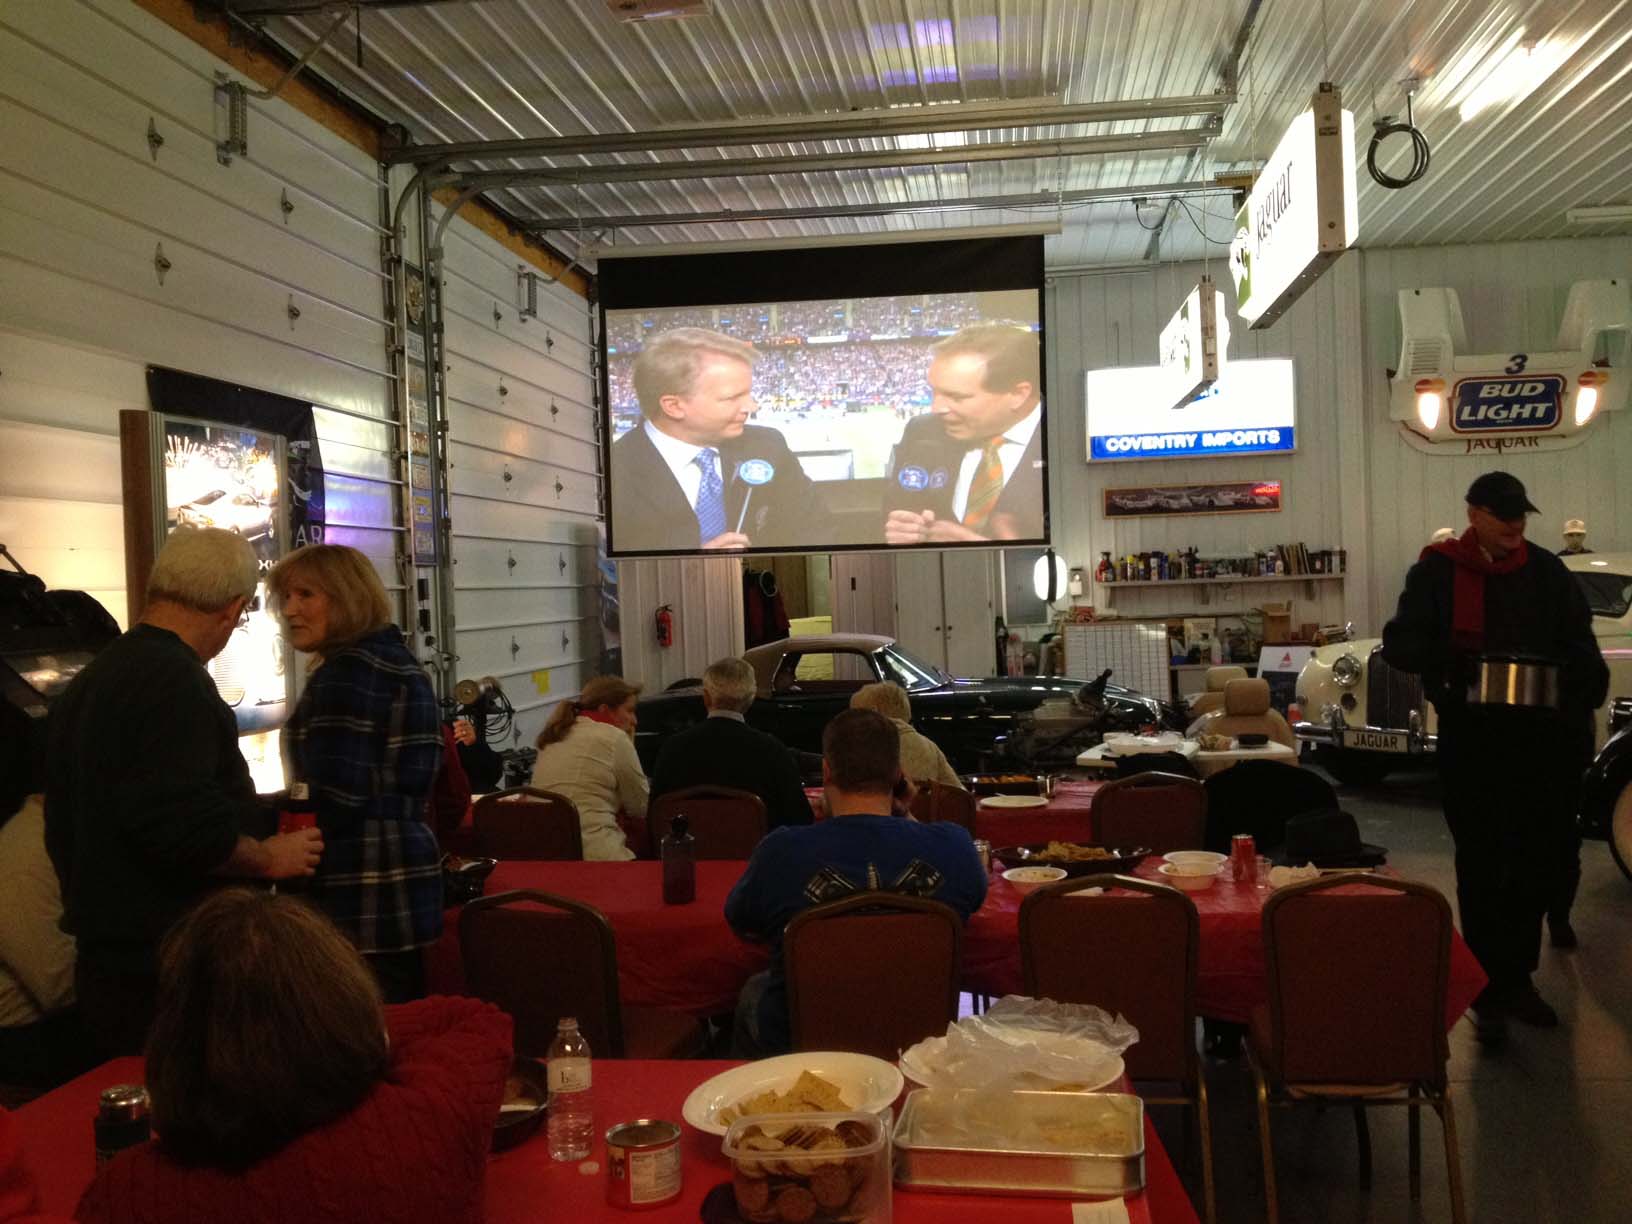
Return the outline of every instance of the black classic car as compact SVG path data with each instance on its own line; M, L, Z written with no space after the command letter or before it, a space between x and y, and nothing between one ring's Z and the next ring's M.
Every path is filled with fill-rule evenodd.
M1168 704L1109 682L1109 671L1092 681L1062 677L956 678L910 654L890 637L856 634L788 638L748 650L743 657L755 669L759 693L746 715L747 722L772 734L796 751L819 755L823 728L861 686L883 680L901 685L911 697L914 727L938 744L959 772L1009 768L1056 769L1073 764L1078 753L1097 744L1105 732L1150 727L1182 729L1182 716ZM639 702L636 743L643 765L651 771L664 738L705 718L700 681L683 681Z
M1619 698L1612 703L1609 726L1610 734L1583 780L1580 814L1580 824L1583 835L1607 840L1615 861L1627 878L1632 879L1632 698Z

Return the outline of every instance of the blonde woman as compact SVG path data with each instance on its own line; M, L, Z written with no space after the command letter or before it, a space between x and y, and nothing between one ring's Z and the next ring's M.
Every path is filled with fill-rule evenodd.
M620 810L630 819L644 819L650 789L633 744L639 686L612 675L589 679L576 700L564 701L554 710L537 738L539 753L532 780L533 786L559 793L572 800L579 812L585 860L627 860L635 858L617 821Z
M911 724L911 707L908 695L902 687L889 681L866 685L853 695L850 702L852 708L870 709L889 718L900 734L900 760L903 776L914 783L929 780L965 789L961 780L938 745L917 731Z
M427 801L443 752L438 703L428 678L392 621L389 600L371 561L354 548L324 544L297 549L275 567L269 578L270 601L293 648L317 656L304 690L283 732L283 746L292 781L309 784L326 847L323 863L310 886L310 898L352 940L379 979L387 1002L406 1002L423 994L420 950L440 936L442 921L440 851L433 831L425 823Z

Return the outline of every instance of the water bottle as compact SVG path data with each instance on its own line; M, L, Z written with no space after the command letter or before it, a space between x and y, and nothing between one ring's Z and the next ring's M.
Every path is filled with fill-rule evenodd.
M662 867L662 898L665 905L686 904L695 900L695 840L689 833L688 821L684 815L677 815L671 820L670 831L661 839L660 852Z
M576 1018L564 1017L559 1021L557 1034L547 1053L547 1084L549 1092L547 1134L550 1159L556 1161L576 1161L585 1159L590 1155L593 1127L591 1053L587 1040L580 1034Z

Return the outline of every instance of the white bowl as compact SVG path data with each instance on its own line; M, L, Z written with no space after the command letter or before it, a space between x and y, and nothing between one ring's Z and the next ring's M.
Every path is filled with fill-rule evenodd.
M1002 874L1003 878L1020 893L1027 893L1044 885L1065 879L1068 874L1064 868L1041 866L1025 866L1005 870Z
M737 1066L708 1079L689 1094L682 1106L683 1119L701 1131L723 1136L729 1128L718 1121L720 1112L748 1098L766 1091L786 1092L802 1072L808 1070L835 1085L853 1112L876 1113L891 1106L900 1093L904 1083L900 1070L890 1063L865 1055L841 1052L803 1052L765 1059Z
M1225 864L1229 856L1221 853L1199 850L1180 850L1161 855L1163 863L1186 865L1200 864L1209 866Z
M1222 864L1215 865L1211 870L1207 870L1170 863L1164 863L1159 866L1159 871L1166 881L1185 891L1202 891L1211 887L1222 869Z

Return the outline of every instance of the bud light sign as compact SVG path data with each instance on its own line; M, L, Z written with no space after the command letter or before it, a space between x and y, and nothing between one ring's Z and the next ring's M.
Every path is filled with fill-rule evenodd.
M1452 400L1451 426L1456 433L1495 433L1544 432L1556 428L1562 419L1561 407L1566 389L1566 379L1558 375L1533 375L1516 377L1463 379L1455 385Z

